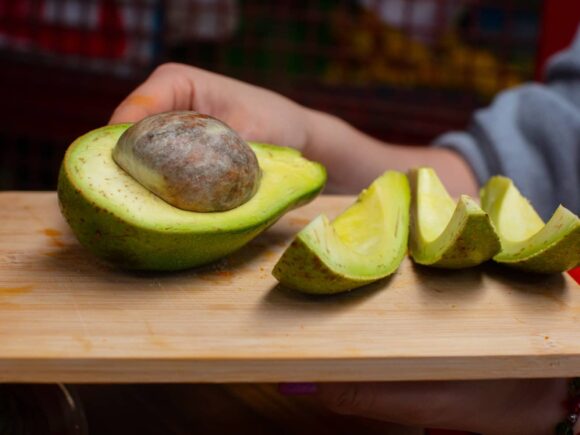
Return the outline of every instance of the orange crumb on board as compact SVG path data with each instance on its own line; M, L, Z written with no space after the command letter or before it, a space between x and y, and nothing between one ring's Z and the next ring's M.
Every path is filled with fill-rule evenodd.
M51 228L46 228L41 231L49 238L52 245L58 247L63 247L67 245L58 238L62 235L61 231Z
M222 271L212 271L207 273L203 273L198 276L201 280L218 283L228 283L232 281L233 273L232 271L224 270Z
M59 231L55 229L49 228L45 228L45 229L41 231L47 236L50 237L57 237L61 235L62 233Z
M31 291L32 291L33 286L31 285L25 285L27 286L13 287L0 287L0 296L13 296L27 293Z
M233 272L231 271L217 271L216 274L222 277L231 277L233 274Z

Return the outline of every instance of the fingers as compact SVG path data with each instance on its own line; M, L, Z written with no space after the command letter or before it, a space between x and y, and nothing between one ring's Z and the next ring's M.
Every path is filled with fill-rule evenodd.
M339 413L359 416L408 425L445 429L464 430L493 434L527 435L552 433L554 425L562 418L561 400L566 396L566 379L539 379L537 380L509 380L429 382L351 383L327 384L319 384L317 393L322 402L334 411Z
M427 427L445 427L447 418L452 418L456 410L453 402L461 397L453 397L454 389L450 389L448 383L432 383L395 382L391 383L353 383L319 384L318 395L322 402L333 411L341 414L354 415L403 424Z
M307 132L308 120L304 108L282 96L273 92L224 76L190 66L170 63L159 67L116 108L109 123L135 122L147 116L162 112L178 110L194 110L217 118L239 133L246 140L267 142L302 149L307 140Z
M108 124L127 122L135 122L147 116L157 113L173 110L192 110L194 95L193 77L194 69L185 65L168 63L160 66L116 108Z

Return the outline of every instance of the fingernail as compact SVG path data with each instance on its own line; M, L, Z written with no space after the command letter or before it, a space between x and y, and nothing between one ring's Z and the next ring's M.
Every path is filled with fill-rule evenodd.
M314 383L280 383L278 386L278 390L280 394L287 395L311 395L317 392L317 385Z

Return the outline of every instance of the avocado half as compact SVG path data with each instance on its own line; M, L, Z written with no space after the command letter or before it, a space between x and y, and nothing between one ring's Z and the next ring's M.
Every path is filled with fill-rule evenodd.
M325 215L320 215L305 227L286 250L273 269L273 274L283 285L301 292L315 294L330 294L350 290L388 276L396 270L406 254L408 235L410 193L407 177L399 172L390 171L375 180L370 187L362 192L356 202L331 223Z
M148 270L179 270L208 263L237 250L272 224L287 211L310 201L321 192L326 179L324 166L307 160L296 150L264 144L250 144L256 155L262 172L262 178L257 192L250 200L236 208L228 211L202 213L182 210L167 203L141 185L113 161L112 151L121 134L132 124L119 124L96 129L77 139L67 150L59 175L58 194L61 210L81 244L98 256L122 268Z
M462 195L456 203L450 196L435 172L432 168L418 168L410 171L409 176L412 194L410 240L410 250L412 258L416 263L435 267L456 269L469 267L477 265L491 258L500 251L501 247L499 239L487 214L468 195Z
M543 273L554 273L561 272L574 268L580 264L580 221L577 215L560 205L546 225L528 201L519 191L510 179L502 176L496 176L491 178L481 190L480 194L483 208L487 211L493 222L500 237L502 249L493 259L497 262L524 270Z

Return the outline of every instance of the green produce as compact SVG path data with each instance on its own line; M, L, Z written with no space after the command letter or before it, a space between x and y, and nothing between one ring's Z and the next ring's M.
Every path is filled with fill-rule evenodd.
M477 265L493 257L500 249L500 242L487 214L467 195L462 195L456 203L450 196L432 168L420 168L410 171L409 176L412 193L410 240L410 252L413 259L416 263L435 267L456 269L469 267Z
M120 137L130 128L131 124L119 124L96 129L77 139L68 149L61 168L58 186L58 195L62 212L81 244L98 256L122 268L149 270L177 270L209 263L238 249L271 225L287 211L310 201L320 193L327 176L322 166L304 159L297 150L263 144L250 144L259 165L261 176L253 194L254 186L249 186L252 195L240 205L226 211L208 212L197 212L180 209L170 204L145 187L113 161L113 151Z
M491 178L481 190L480 194L483 207L491 218L501 239L502 249L493 259L499 263L525 270L543 273L554 273L561 272L574 268L580 264L580 220L576 215L560 205L546 225L528 201L519 191L510 179L502 176L496 176Z
M273 274L284 286L306 293L321 294L330 294L350 290L385 277L395 272L406 253L408 236L410 191L406 175L391 170L380 177L361 193L357 201L331 223L326 216L322 215L316 218L301 231L274 267Z

